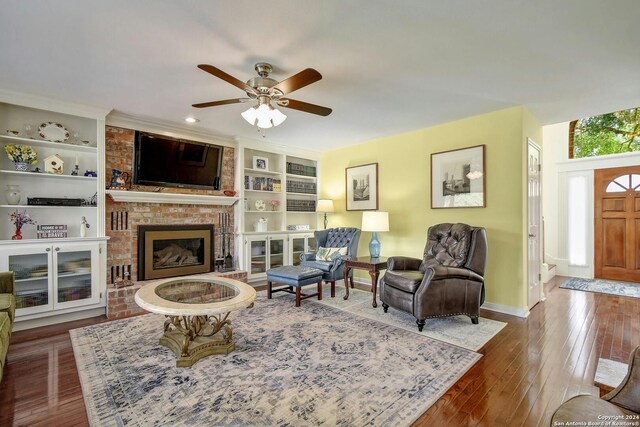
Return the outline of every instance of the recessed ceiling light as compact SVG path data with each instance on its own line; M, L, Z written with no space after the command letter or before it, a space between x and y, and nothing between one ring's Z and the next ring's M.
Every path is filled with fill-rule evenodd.
M184 119L186 122L191 124L199 122L200 120L193 117L188 117Z

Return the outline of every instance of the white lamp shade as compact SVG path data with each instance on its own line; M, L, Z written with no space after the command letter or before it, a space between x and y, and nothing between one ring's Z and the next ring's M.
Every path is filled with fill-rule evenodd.
M367 211L363 212L362 223L362 231L381 232L385 231L389 231L389 227L388 212L374 211Z
M278 110L267 104L261 104L256 107L251 107L242 113L241 114L242 116L247 122L260 128L266 129L280 125L288 117Z
M277 109L273 108L271 112L271 120L273 124L273 126L277 126L284 122L287 117L287 116Z
M252 125L256 125L255 124L257 117L257 108L255 107L251 107L244 111L241 115L246 121Z
M335 212L333 201L328 199L319 199L317 205L316 211L318 212L325 213L331 213Z

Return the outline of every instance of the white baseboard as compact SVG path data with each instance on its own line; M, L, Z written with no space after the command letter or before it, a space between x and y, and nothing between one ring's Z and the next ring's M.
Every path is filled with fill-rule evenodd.
M501 313L511 315L522 318L527 318L530 313L528 309L521 308L517 308L488 302L484 302L484 304L480 308Z
M541 273L542 281L545 284L555 277L556 273L556 268L555 266L550 269L549 268L547 263L543 263L542 265L542 269Z
M480 308L485 309L522 318L527 318L529 315L529 309L519 309L514 307L508 306L487 302L485 302ZM371 281L367 280L354 278L354 282L367 287L371 288Z
M106 315L106 307L101 307L97 308L50 316L25 320L16 319L13 326L13 331L19 331L39 327L72 321L94 317L102 316Z

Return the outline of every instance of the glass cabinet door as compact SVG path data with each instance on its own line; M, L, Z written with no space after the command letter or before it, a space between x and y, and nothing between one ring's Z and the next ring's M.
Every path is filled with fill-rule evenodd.
M255 274L265 273L267 269L266 258L266 252L267 247L266 244L266 240L253 240L249 242L250 259L251 269L250 271L252 275Z
M31 253L19 254L13 254L8 256L8 266L10 270L15 272L16 282L16 308L28 312L33 313L50 310L52 306L52 301L50 297L51 288L50 283L51 270L50 269L50 248L43 248L41 252L36 250L31 249Z
M293 265L299 265L301 262L300 258L301 254L305 251L305 237L295 237L291 239L291 247L292 259L291 261Z
M280 267L284 265L284 259L285 255L284 250L284 246L285 238L275 238L271 237L269 241L269 262L270 268Z
M55 294L54 308L61 308L86 305L99 302L99 278L98 269L99 261L98 257L99 249L96 244L83 244L79 243L72 245L54 245L53 249L54 257Z
M57 257L57 296L56 304L72 301L89 299L92 298L92 279L91 250L84 251L64 252L58 252Z

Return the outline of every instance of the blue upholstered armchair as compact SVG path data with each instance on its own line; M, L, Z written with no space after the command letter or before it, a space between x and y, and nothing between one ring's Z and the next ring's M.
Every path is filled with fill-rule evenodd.
M347 254L337 257L331 261L324 261L316 260L316 252L306 252L301 255L301 265L316 268L323 271L323 280L328 283L331 283L331 297L335 297L335 281L343 279L344 269L344 260L358 257L357 256L358 245L361 231L357 228L330 228L330 229L314 232L318 247L331 248L347 248ZM350 280L353 281L353 269L350 273Z

